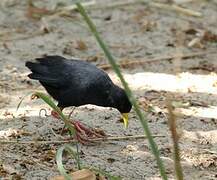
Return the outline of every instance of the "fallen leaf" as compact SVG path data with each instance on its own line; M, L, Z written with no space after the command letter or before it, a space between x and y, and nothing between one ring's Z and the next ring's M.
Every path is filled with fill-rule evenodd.
M94 172L93 172L88 169L84 169L77 171L70 174L71 175L73 180L96 180L96 176ZM50 179L51 180L64 180L64 176L56 176Z
M56 153L57 152L53 150L49 150L45 152L46 153L42 155L42 160L45 161L50 161L54 159Z
M109 158L108 157L107 162L112 163L116 161L114 158Z
M36 7L31 0L29 0L29 3L28 8L26 14L27 18L33 19L36 20L42 19L40 18L46 15L50 15L54 13L53 11L43 8Z
M88 62L95 62L100 58L96 55L94 56L89 56L87 59Z
M156 28L157 27L157 23L155 21L151 21L148 20L144 21L141 23L141 29L144 31L153 31L155 27Z
M193 28L192 28L185 30L186 35L187 34L194 35L199 32L195 29Z
M75 48L79 50L87 50L87 46L82 40L78 40L77 42L76 40L76 47Z
M217 42L217 35L213 33L210 31L205 31L203 36L203 40L213 42Z
M5 177L7 175L7 171L4 169L2 164L0 164L0 177Z

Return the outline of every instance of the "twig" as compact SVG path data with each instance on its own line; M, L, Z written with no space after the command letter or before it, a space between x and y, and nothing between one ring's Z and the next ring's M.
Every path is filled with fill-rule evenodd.
M105 5L105 3L103 3L100 5L96 6L92 6L91 9L91 10L98 9L108 9L115 8L119 7L132 5L141 4L142 2L138 0L137 1L133 0L129 1L129 0L127 1L112 3Z
M73 112L74 112L75 108L76 107L72 107L72 109L69 114L68 117L68 119L70 119Z
M60 12L60 13L63 12L68 11L77 10L77 6L74 4L72 5L63 7ZM96 4L96 1L94 0L93 1L87 2L82 3L83 6L87 8L92 6Z
M51 15L45 17L47 19L45 20L49 19L50 20L56 18L56 17L66 15L70 13L71 11L76 10L77 10L77 7L74 3L73 5L67 6L62 8L62 9L55 13ZM86 7L90 7L96 4L95 0L94 1L86 2L82 3L82 5ZM44 16L43 18L41 19L44 19Z
M176 4L169 5L161 3L152 2L147 4L151 5L150 6L164 9L169 10L174 10L174 11L182 13L190 16L200 17L203 15L199 12L198 12L185 8L175 5Z
M121 61L118 65L123 68L126 68L132 65L139 65L147 63L151 63L161 61L166 61L179 58L182 59L186 59L195 57L204 55L209 54L216 53L216 51L209 51L207 52L198 52L185 55L184 54L179 56L174 56L174 55L172 56L158 57L146 60L121 60ZM111 68L111 65L109 64L104 64L97 66L102 69L106 70Z
M74 143L78 141L75 140L67 140L51 141L22 141L16 140L18 141L14 140L0 140L0 144L11 144L15 143L20 144L57 144L70 143ZM103 141L101 142L107 141L120 140L137 139L141 139L148 138L144 135L137 135L133 136L126 136L112 137L114 136L110 137L102 138L96 138L90 140L94 142ZM163 135L153 135L153 137L166 137Z
M32 34L28 34L24 36L12 38L0 38L1 41L6 41L4 42L13 41L20 40L24 40L32 38L39 36L45 35L47 33L40 31L36 31L36 32Z
M208 149L202 149L203 152L204 150L204 152L217 155L217 151L213 151Z
M171 5L155 2L149 2L142 0L133 0L129 1L129 0L128 1L112 3L106 5L97 3L95 1L85 2L81 4L90 10L99 9L104 9L115 8L125 6L134 5L144 3L148 5L153 7L160 8L168 10L172 10L177 11L184 14L199 17L200 17L203 15L199 12L198 12L185 8L175 5L176 4ZM59 11L56 13L49 16L50 18L67 14L71 11L77 10L77 6L73 4L73 5L68 6L64 7Z
M94 141L109 140L107 141L112 140L121 140L134 139L138 139L147 138L147 136L143 135L136 135L132 136L127 136L113 137L102 138L98 138L94 139ZM166 137L163 135L153 135L153 137Z
M175 5L169 5L161 3L155 2L147 2L143 0L134 0L122 2L119 2L107 4L106 5L97 3L93 0L94 1L86 2L85 2L81 4L89 10L100 9L108 9L120 7L125 6L140 4L145 3L145 4L153 7L160 8L168 10L172 10L177 11L181 13L193 16L200 17L203 15L199 12L198 12ZM62 9L55 13L51 15L46 16L46 19L53 19L59 16L67 15L72 11L73 11L77 10L77 6L73 4L74 5L67 6L62 8Z

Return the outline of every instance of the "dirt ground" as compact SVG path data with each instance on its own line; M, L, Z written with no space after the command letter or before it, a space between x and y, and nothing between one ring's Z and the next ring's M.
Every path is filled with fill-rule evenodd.
M173 100L174 111L178 116L178 130L180 137L181 158L185 179L217 179L217 60L217 4L215 0L201 0L189 2L178 1L180 6L202 14L199 18L172 8L167 9L151 4L131 3L119 6L117 4L127 2L111 0L103 1L97 0L95 5L87 11L93 19L99 31L109 46L116 59L125 65L121 70L140 103L147 117L152 134L162 136L154 138L166 167L166 171L170 179L175 179L174 172L173 151L170 131L167 124L168 120L165 102L167 96ZM39 8L29 8L27 1L11 0L2 0L0 12L0 125L0 179L48 179L59 174L55 160L55 152L62 144L36 144L9 143L14 140L19 140L23 142L36 141L61 141L58 134L63 126L62 122L51 117L39 117L39 110L45 107L49 113L49 107L40 100L31 101L29 96L25 99L17 112L16 107L23 96L36 90L46 92L38 83L27 78L29 71L24 65L25 61L44 55L62 55L68 58L76 57L90 62L100 67L104 67L114 81L119 84L118 79L110 68L105 68L107 61L80 15L76 11L64 16L51 16L51 11L58 7L70 5L71 1L43 1L35 0L34 5ZM132 139L128 140L106 141L98 143L92 146L79 145L82 164L102 169L114 175L120 176L124 179L160 179L159 171L146 139ZM102 129L110 136L143 135L143 129L134 111L130 112L129 128L125 130L120 120L120 115L117 110L109 108L103 108L87 105L75 109L72 117L90 126ZM75 168L73 160L65 158L66 167L71 171ZM169 4L165 1L157 1L163 3ZM70 112L69 107L65 112Z

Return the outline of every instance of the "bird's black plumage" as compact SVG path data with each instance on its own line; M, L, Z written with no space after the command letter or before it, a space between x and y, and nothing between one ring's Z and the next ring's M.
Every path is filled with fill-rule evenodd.
M44 86L47 91L52 97L58 101L58 107L64 108L70 106L79 106L87 104L90 104L107 107L113 107L117 109L122 113L128 113L131 109L131 104L124 90L113 83L109 77L104 71L99 69L95 66L87 62L79 60L68 60L63 57L59 56L44 56L46 57L36 59L36 62L26 62L26 66L33 72L27 76L32 79L38 80Z

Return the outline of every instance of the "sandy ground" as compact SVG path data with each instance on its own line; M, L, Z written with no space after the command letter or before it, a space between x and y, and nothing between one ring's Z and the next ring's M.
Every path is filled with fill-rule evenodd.
M173 101L175 111L178 115L178 129L180 136L181 159L184 171L185 179L217 179L217 86L217 63L216 59L217 47L217 6L216 1L192 1L181 5L203 14L200 18L171 10L167 10L140 4L108 7L113 4L126 1L99 1L105 8L97 8L88 11L117 60L124 62L126 66L122 70L130 86L133 90L147 116L150 128L153 134L163 136L155 139L166 167L166 171L170 179L174 179L174 172L171 135L167 123L168 119L166 111L165 100L169 96ZM0 134L1 142L15 140L26 141L58 141L60 136L56 136L63 126L62 122L51 117L39 117L39 109L44 108L51 110L40 100L31 101L29 97L25 99L17 112L16 107L23 96L35 90L44 91L42 87L36 82L27 79L28 70L24 66L25 61L47 54L81 58L99 66L108 63L79 14L73 11L70 16L60 17L56 16L51 18L43 15L43 19L37 19L40 14L34 14L34 18L30 16L33 10L28 10L27 1L9 0L2 0L0 14L0 114ZM78 145L81 153L81 160L83 164L100 168L114 175L120 176L126 179L160 179L159 171L146 139L123 140L103 142L90 146ZM48 179L59 174L55 160L55 152L61 144L40 144L0 143L0 179ZM90 126L102 129L111 136L142 135L143 129L133 110L130 114L130 124L128 129L124 129L123 124L119 122L120 116L116 109L104 108L89 105L76 108L73 114L73 119L79 120ZM35 6L52 10L59 1L43 1L35 0ZM65 162L68 169L72 171L75 167L73 161L66 158ZM172 57L182 55L194 54L205 53L202 55L198 55L181 59ZM116 83L121 84L111 70L107 68L108 73ZM194 43L191 47L187 46L196 38L201 38L201 42ZM144 62L139 64L134 62L138 60ZM133 62L135 64L126 65L127 62ZM170 57L166 61L163 57ZM70 108L64 112L70 112Z

